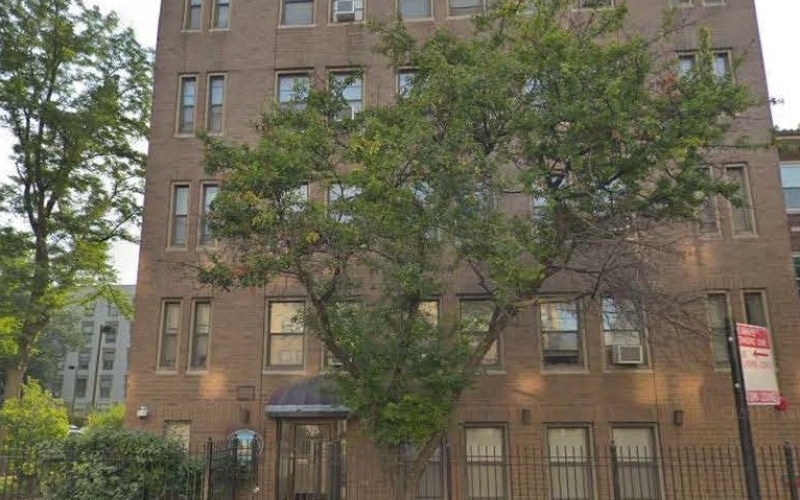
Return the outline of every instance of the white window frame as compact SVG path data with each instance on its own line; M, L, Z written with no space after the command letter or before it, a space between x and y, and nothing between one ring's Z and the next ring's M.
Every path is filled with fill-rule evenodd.
M402 15L401 8L401 4L405 1L412 1L427 2L429 6L428 8L429 16L425 17L409 17L403 16L403 21L411 21L430 20L434 19L434 2L431 0L396 0L396 11L398 15Z
M223 73L212 73L208 75L206 89L207 93L206 106L206 119L205 128L210 135L223 135L225 129L226 119L226 102L228 82L227 75ZM218 105L213 103L213 81L222 81L222 92L221 101ZM212 111L214 107L219 107L220 111L219 124L219 129L212 130Z
M490 373L493 372L502 371L504 366L502 343L502 333L489 350L481 361L481 367ZM464 320L464 305L471 304L483 303L488 304L493 307L493 303L488 298L479 296L477 297L459 297L458 301L459 311L459 318ZM474 346L485 337L489 330L474 330L474 332L469 332L474 336L473 345ZM496 360L487 362L487 358L490 354L494 350ZM488 328L488 321L485 327Z
M350 109L350 118L351 118L364 109L365 101L365 81L364 74L354 70L337 70L329 73L329 81L333 82L333 81L341 79L343 81L351 77L355 77L354 83L349 86L342 89L342 94ZM345 95L347 89L357 84L357 82L360 82L360 101L352 101L347 99ZM342 110L334 119L338 121L349 117L345 116L347 112L346 110ZM359 103L355 108L352 104L357 102Z
M648 424L612 424L610 430L612 442L615 441L614 430L645 430L649 432L649 437L652 442L652 453L639 454L638 450L622 449L615 442L616 467L616 473L632 468L636 470L642 467L650 468L654 476L655 483L651 485L654 494L647 500L661 500L664 491L661 464L659 458L659 436L657 426ZM617 477L620 490L620 497L616 500L641 500L645 498L640 495L626 496L625 485L623 478ZM637 472L634 477L641 478L643 473Z
M793 186L787 186L784 180L784 176L783 174L784 170L795 169L800 173L800 161L795 162L780 162L779 167L781 175L781 180L784 203L786 213L795 214L800 213L800 206L795 208L791 208L786 204L786 200L785 191L788 189L795 189L800 193L800 184ZM800 177L800 174L797 175Z
M222 31L230 29L231 13L231 6L232 0L213 0L212 11L212 16L210 28L212 30ZM221 6L225 6L227 9L227 24L224 26L218 26L217 24L219 20L219 12Z
M302 109L306 106L303 100L304 96L298 95L294 90L295 83L293 83L290 99L286 101L282 101L281 84L283 80L295 82L299 79L303 79L307 80L309 90L312 86L311 73L310 71L277 71L275 79L275 101L279 107L284 108ZM299 97L298 102L293 102L294 97Z
M204 8L204 0L197 0L197 6L193 4L194 0L185 0L182 24L182 31L189 32L195 32L202 31L203 26ZM198 10L198 23L197 27L191 27L190 25L192 9L196 7Z
M547 480L550 500L592 500L595 495L595 481L593 463L593 447L591 426L587 424L547 424L545 433L547 456ZM579 430L583 432L583 453L578 454L576 450L556 446L554 454L551 432L561 431L562 430ZM569 474L569 471L582 470L585 475L585 482L582 488L586 494L582 496L577 495L579 487L567 485L566 491L562 491L565 485L559 480L557 485L553 479L554 469L564 469L568 472L567 476L577 477L576 473Z
M470 17L477 14L485 12L486 8L486 0L479 0L480 6L474 7L457 7L465 10L465 13L454 12L454 8L452 4L454 0L448 0L447 5L448 12L447 13L449 18L463 18ZM466 9L475 9L467 12Z
M270 372L278 370L282 370L295 372L304 370L307 362L308 356L307 350L308 346L307 337L307 333L305 325L299 325L302 330L298 332L282 331L272 332L272 307L276 304L292 304L299 305L301 309L307 307L306 300L301 298L292 299L288 298L282 299L268 299L265 330L266 339L263 371ZM276 363L271 363L272 347L272 337L286 337L288 336L301 338L301 345L302 359L301 363L288 364Z
M756 213L754 207L754 202L751 179L750 178L750 169L748 165L743 163L732 163L724 165L724 175L729 178L729 171L737 171L741 172L741 178L743 182L740 186L742 202L742 207L737 207L729 202L728 204L731 228L731 231L734 237L752 237L758 234L757 230ZM734 212L741 210L749 222L750 228L742 230L735 227Z
M324 0L281 0L280 5L280 19L279 28L294 28L311 27L315 26L316 7L316 3ZM311 4L311 10L310 23L306 24L285 24L286 3L304 3Z
M489 497L495 500L508 500L511 495L511 489L509 483L510 472L509 467L508 442L508 430L506 424L480 423L469 423L464 425L464 460L465 464L464 477L464 500L480 500L487 497L478 495L471 495L471 471L473 466L482 467L496 465L501 468L502 476L499 481L495 479L495 486L503 487L502 494ZM494 429L500 431L500 449L498 454L495 445L490 456L488 448L483 454L479 448L473 451L469 443L469 431L480 429Z
M194 372L204 372L208 370L210 365L211 345L213 314L212 300L204 299L193 300L189 342L189 346L187 367L187 371ZM205 351L204 363L200 364L195 364L195 349L198 337L205 336L206 347ZM203 306L208 306L208 321L207 330L204 334L198 331L198 323L197 318L199 310Z
M732 321L732 311L730 294L724 290L708 290L706 293L706 298L704 305L706 312L708 330L710 335L709 341L710 345L711 362L715 370L729 370L730 368L727 351L727 335L730 333L728 329L733 328ZM726 312L724 331L711 325L708 297L713 295L723 296L725 300ZM716 353L717 348L725 349L722 353ZM716 345L717 341L720 345Z
M198 246L205 247L211 247L215 246L215 240L208 225L208 220L210 205L218 194L220 187L220 183L216 182L201 182L200 213L198 228ZM216 187L215 192L210 202L208 199L209 191Z
M184 249L188 247L189 239L189 216L191 201L191 184L184 182L176 182L171 184L171 193L169 211L170 217L168 227L168 242L167 247L171 249ZM186 203L185 214L179 214L177 205L178 199L178 189L186 189ZM183 228L184 228L183 243L176 243L176 236L177 220L181 217L185 222Z
M623 299L631 304L634 310L632 313L635 317L636 323L630 326L636 327L632 330L620 329L607 329L606 316L606 301L615 299L608 297L602 297L600 303L601 325L603 346L605 354L604 358L606 363L606 367L613 370L626 369L650 369L650 357L645 319L641 304L632 299ZM627 344L607 344L607 334L617 332L635 332L638 334L639 344L643 351L644 362L639 365L632 365L628 367L616 365L611 362L611 354L612 346L617 345L629 345ZM617 307L617 312L621 309Z
M560 371L585 371L587 359L584 328L584 312L580 301L565 299L559 299L555 297L550 297L542 299L536 307L536 326L538 333L541 355L542 371L557 373ZM547 363L545 353L545 334L550 332L555 333L561 332L568 333L574 332L577 336L578 355L579 359L578 363ZM573 304L577 317L577 330L545 330L542 318L542 306L546 306L551 304Z
M197 100L199 88L199 79L197 74L186 74L179 77L178 85L175 128L175 135L178 137L193 137L197 126ZM194 92L193 99L191 104L192 114L191 131L184 126L183 117L184 108L190 107L184 101L184 96L185 82L192 81L194 84Z
M697 223L697 230L699 238L717 238L722 236L721 227L721 223L719 207L719 197L712 194L700 208L699 219ZM702 225L703 211L709 211L713 217L714 223L714 231L704 231ZM708 175L714 180L715 174L715 167L712 165L703 165L697 168L702 170L706 170Z
M161 313L159 319L159 335L156 364L157 371L162 372L176 372L179 364L180 340L181 327L183 319L182 317L183 313L182 301L177 299L166 299L161 302ZM164 347L164 343L167 335L174 336L175 345L174 350L175 359L171 365L167 365L163 363ZM171 306L176 306L178 315L176 328L174 332L167 332L167 309Z

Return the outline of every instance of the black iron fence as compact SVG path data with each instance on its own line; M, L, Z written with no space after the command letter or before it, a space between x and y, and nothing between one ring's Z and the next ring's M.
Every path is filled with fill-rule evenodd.
M6 450L0 457L0 500L48 500L78 498L73 492L79 481L90 482L97 494L79 498L105 500L109 491L116 491L115 500L378 500L395 498L397 462L375 454L373 450L351 446L343 442L307 442L293 449L259 444L258 448L240 442L209 443L200 451L186 454L189 466L148 462L147 457L105 457L100 462L82 463L80 457L54 457L37 450ZM428 462L415 487L417 500L734 500L747 498L740 450L735 447L696 447L662 448L657 454L648 449L613 447L592 451L570 448L459 449L444 445ZM756 453L762 500L799 500L798 449L788 445L759 448Z

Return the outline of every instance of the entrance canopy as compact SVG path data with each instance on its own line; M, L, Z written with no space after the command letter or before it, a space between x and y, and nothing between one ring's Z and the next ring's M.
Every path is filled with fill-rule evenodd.
M266 408L267 415L274 418L346 418L349 413L349 409L341 403L336 392L336 384L332 380L321 377L314 377L278 389L272 394Z

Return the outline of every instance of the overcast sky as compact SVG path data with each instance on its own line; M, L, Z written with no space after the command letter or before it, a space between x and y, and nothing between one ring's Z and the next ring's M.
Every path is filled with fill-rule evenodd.
M800 128L800 61L798 53L797 31L800 27L800 0L755 0L756 4L770 96L782 102L772 107L774 124L781 128ZM88 0L87 3L97 5L105 12L117 11L124 25L134 28L141 43L149 47L155 47L160 2L156 0ZM120 244L114 248L114 258L121 284L135 283L139 248L131 244ZM11 140L7 133L0 131L0 177L13 168L7 158ZM732 2L745 2L751 0L728 0Z

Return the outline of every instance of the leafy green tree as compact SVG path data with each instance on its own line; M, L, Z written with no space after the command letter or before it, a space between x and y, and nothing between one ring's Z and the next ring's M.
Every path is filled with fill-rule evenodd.
M188 457L181 444L150 433L109 429L97 429L92 432L72 436L48 450L48 473L42 478L41 491L43 500L59 500L63 499L90 500L105 498L124 500L183 498L179 495L200 492L203 467L202 460Z
M223 289L261 287L285 278L304 286L310 304L302 318L342 366L334 372L343 399L387 459L398 499L413 499L417 481L449 425L459 400L481 370L482 360L508 324L544 292L568 292L575 297L644 292L658 270L652 255L667 247L662 232L693 224L709 196L731 196L737 186L711 177L700 168L714 152L733 144L728 132L734 117L752 104L746 90L727 77L714 76L707 33L694 71L679 76L675 61L660 56L664 39L622 32L625 8L602 10L590 16L573 17L570 1L541 0L531 13L522 13L525 2L504 1L476 21L477 36L462 38L444 28L418 44L400 22L379 26L379 50L393 67L416 67L410 91L391 104L365 110L351 119L341 90L351 82L330 82L327 88L297 89L297 106L272 107L256 125L259 140L254 146L205 136L207 172L225 179L212 208L212 229L220 240L220 250L198 269L201 281ZM473 318L433 318L425 311L425 300L454 292L453 275L490 303L486 314ZM306 199L297 188L309 182L333 193L326 199Z
M121 430L124 426L124 415L125 409L124 404L116 404L107 409L91 413L88 417L86 425L87 429L92 431L99 430Z
M23 393L21 398L7 401L0 411L0 423L8 428L5 445L7 450L13 453L18 451L31 452L39 446L49 442L61 440L67 436L69 427L67 410L61 401L52 397L49 392L42 388L37 381L30 379L23 385Z
M136 41L132 30L120 28L116 15L103 16L97 8L87 8L81 0L10 0L0 3L0 125L12 134L14 173L0 187L0 217L8 227L2 229L4 237L0 273L5 286L0 292L0 324L5 361L5 398L17 397L36 346L56 313L71 304L81 289L95 288L116 302L118 296L110 293L115 277L109 262L109 248L116 239L134 239L132 232L140 215L141 180L145 158L133 145L146 136L150 109L151 57ZM118 301L123 312L129 311L125 301ZM8 255L5 247L13 247L17 252Z

